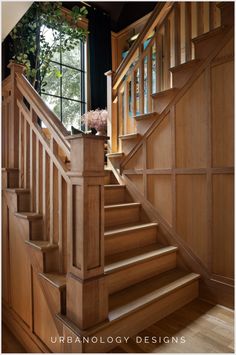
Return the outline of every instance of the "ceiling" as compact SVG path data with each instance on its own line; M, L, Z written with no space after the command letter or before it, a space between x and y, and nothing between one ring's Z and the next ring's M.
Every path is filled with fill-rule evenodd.
M2 42L18 22L32 4L32 1L19 1L15 2L7 1L2 1L1 4L2 26L2 30L1 32Z
M110 15L111 21L111 28L114 32L118 32L137 20L149 13L153 10L157 3L157 1L143 1L139 2L135 1L108 1L104 2L100 1L85 1L85 3L92 7L97 8ZM62 3L67 7L72 7L81 4L81 2L66 2Z

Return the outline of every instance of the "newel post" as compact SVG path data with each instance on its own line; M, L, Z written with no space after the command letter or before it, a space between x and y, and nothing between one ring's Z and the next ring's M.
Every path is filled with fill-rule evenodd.
M105 73L105 74L107 78L107 107L108 113L107 132L108 136L112 138L111 139L109 143L108 141L108 151L109 153L113 152L117 152L118 144L118 123L117 106L118 102L117 100L117 96L113 89L113 79L114 73L113 71L109 71Z
M104 140L108 137L104 137L82 134L67 137L71 144L71 170L68 174L71 181L69 216L68 224L70 228L68 244L68 263L66 304L67 317L81 329L86 329L99 323L107 319L108 313L108 294L106 287L104 273Z
M10 68L11 85L10 96L11 96L10 103L10 110L7 116L8 122L8 148L7 146L8 152L8 168L18 168L19 166L19 110L17 104L17 99L21 99L21 94L17 88L16 81L16 74L24 74L25 68L23 65L15 63L11 60L7 68Z

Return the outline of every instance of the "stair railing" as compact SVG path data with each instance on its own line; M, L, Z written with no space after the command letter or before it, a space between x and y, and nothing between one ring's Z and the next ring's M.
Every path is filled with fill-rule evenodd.
M108 134L111 138L110 152L115 152L121 149L118 136L136 132L136 122L134 118L137 115L148 113L153 111L152 98L153 94L166 90L172 87L172 77L170 69L195 58L194 49L192 39L217 27L220 25L220 11L215 2L166 2L164 3L158 3L143 30L137 39L131 47L127 56L120 65L115 73L111 71L107 72L107 93L108 91L107 103L109 114L112 119L108 127Z
M104 137L81 134L77 135L70 135L59 120L49 109L38 94L23 75L24 67L13 62L9 65L11 72L10 76L3 82L2 148L3 154L3 167L12 170L18 174L18 187L30 190L30 212L41 214L43 218L43 224L42 239L47 241L51 244L57 244L59 248L58 273L67 273L67 317L82 329L92 326L106 319L108 310L108 295L105 287L104 276L104 249L103 245L104 229Z

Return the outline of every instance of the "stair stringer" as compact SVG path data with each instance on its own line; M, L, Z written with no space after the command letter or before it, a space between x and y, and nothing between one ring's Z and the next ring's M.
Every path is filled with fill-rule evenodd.
M234 32L232 27L225 28L225 34L223 38L209 55L205 59L200 62L198 67L186 84L178 91L169 104L160 115L158 121L153 123L146 132L141 139L130 152L127 156L123 157L118 168L116 166L112 166L112 160L110 166L117 179L121 184L125 184L134 201L141 202L144 210L150 218L150 220L159 224L160 235L159 235L163 243L167 242L178 247L179 251L177 258L177 263L182 266L195 272L201 274L200 287L200 296L203 295L203 298L209 299L214 302L219 302L227 306L231 307L233 306L234 292L233 284L229 280L229 284L224 282L228 280L216 280L213 274L210 273L200 259L180 236L176 234L164 219L145 197L140 192L136 186L125 176L125 166L135 154L145 143L146 138L163 122L179 100L186 93L223 48L228 44L233 37ZM215 294L212 300L212 293Z
M62 311L64 313L65 311L63 305L60 306L63 307L59 310L57 306L54 303L54 295L45 281L40 275L42 271L41 264L30 249L25 242L31 240L31 227L26 225L30 223L28 220L24 221L20 218L16 218L18 221L18 225L19 237L20 237L25 249L32 268L36 276L48 307L50 313L53 319L56 328L58 332L58 336L62 336L63 328L61 322L57 319L57 314ZM14 195L11 193L6 193L3 188L3 197L7 207L9 209L9 213L13 214L21 212L17 208L16 202L16 198L7 196L8 195ZM39 345L43 352L49 352L45 348L46 345L38 338ZM8 313L7 307L9 307L5 301L4 306Z

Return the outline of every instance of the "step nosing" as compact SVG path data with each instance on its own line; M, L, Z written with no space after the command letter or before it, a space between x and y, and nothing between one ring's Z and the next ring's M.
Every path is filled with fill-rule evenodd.
M157 258L157 259L161 257L169 254L174 253L177 251L177 247L165 247L167 248L162 248L148 252L132 257L128 259L121 260L117 262L112 263L110 267L109 268L109 264L105 266L105 273L110 273L114 272L119 271L122 269L124 269L140 263L145 263L153 259ZM121 263L121 265L115 265L118 264Z
M127 207L137 207L141 205L142 204L138 202L136 203L130 203L120 204L116 204L104 206L105 209L111 209Z
M132 231L150 229L158 226L158 223L146 223L148 224L138 225L132 226L114 229L109 231L108 229L104 234L104 236L110 236L118 234L124 234Z
M166 291L166 286L164 286L157 290L153 291L149 293L151 299L143 301L146 296L147 295L145 295L132 301L127 303L126 306L131 308L126 313L123 309L123 313L121 310L121 314L115 317L114 316L112 317L112 314L125 306L123 305L121 306L109 311L109 314L112 318L111 320L113 320L128 316L129 314L134 312L149 305L150 304L156 302L161 299L179 289L186 286L191 283L196 281L199 279L199 275L191 273L181 277L169 283L169 287ZM132 303L136 302L137 304L137 299L140 303L132 307Z

